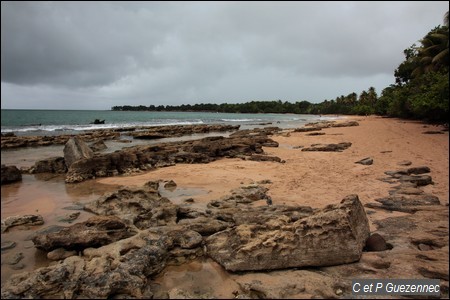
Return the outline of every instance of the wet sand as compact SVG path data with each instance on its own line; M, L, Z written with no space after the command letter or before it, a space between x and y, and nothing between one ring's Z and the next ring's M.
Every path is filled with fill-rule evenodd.
M448 210L449 192L448 184L449 172L449 140L448 131L441 134L421 134L425 131L441 129L434 126L417 122L376 117L353 117L361 126L323 129L324 135L310 136L306 133L292 132L271 137L281 145L277 148L264 148L268 154L280 157L286 163L244 161L240 159L223 159L207 164L177 165L135 175L102 178L74 185L65 185L63 179L57 177L47 180L37 179L31 175L26 175L21 183L2 186L2 218L17 214L40 213L46 222L44 226L55 224L67 225L56 221L56 216L72 212L61 208L75 202L85 203L121 186L139 187L149 180L175 181L178 187L172 192L163 190L165 196L180 205L188 198L193 198L195 208L205 208L207 202L229 194L231 189L265 180L274 204L306 205L318 208L337 203L347 195L356 193L364 205L387 195L392 185L379 179L385 177L384 172L404 168L397 163L406 160L412 161L412 166L429 166L434 184L422 188L426 192L438 196L444 209ZM201 293L211 293L220 298L232 298L237 285L234 279L241 275L227 273L212 260L207 259L178 266L169 266L154 280L168 290L176 288ZM18 244L15 251L22 251L25 255L23 262L26 266L24 270L30 270L48 263L44 255L32 247L32 242L23 239L42 225L28 230L13 229L2 235L2 240L15 240ZM306 152L297 147L306 147L318 143L334 143L351 142L352 146L342 152ZM292 270L272 272L272 280L262 273L251 273L244 276L275 284L279 278L293 278L297 276ZM378 210L368 215L371 230L376 230L373 221L394 216L407 215L403 213ZM2 264L2 282L16 271ZM367 166L354 163L366 157L373 158L374 164ZM90 215L83 211L76 222L86 220Z

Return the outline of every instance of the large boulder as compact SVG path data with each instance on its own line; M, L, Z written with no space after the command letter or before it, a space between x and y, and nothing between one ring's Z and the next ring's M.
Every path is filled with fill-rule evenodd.
M94 153L90 147L79 137L75 136L75 137L69 139L65 145L64 150L64 157L65 163L68 169L74 162L75 162L82 159L91 158L94 156Z
M20 170L15 166L7 166L2 164L1 167L1 185L14 182L19 181L23 178L22 177Z
M207 251L211 257L229 271L243 271L266 270L311 266L327 266L355 262L359 260L366 241L370 234L368 220L363 207L357 195L350 195L343 199L339 205L331 205L309 216L300 219L292 223L279 221L262 224L242 224L217 233L206 239Z

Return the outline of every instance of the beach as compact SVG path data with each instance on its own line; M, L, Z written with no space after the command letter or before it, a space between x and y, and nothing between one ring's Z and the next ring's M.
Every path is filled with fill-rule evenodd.
M163 195L177 205L186 205L185 199L192 198L190 207L205 211L209 202L224 197L240 187L259 184L264 186L274 205L303 206L319 209L331 204L337 204L347 196L356 194L365 208L371 233L380 233L392 247L387 251L363 252L360 262L329 267L236 273L228 272L210 258L202 257L177 266L168 266L151 280L172 298L195 296L211 296L217 298L234 298L237 294L256 295L256 291L265 297L274 298L346 297L350 295L351 278L427 278L440 279L441 287L448 298L448 269L449 133L440 126L393 118L351 116L344 119L358 122L358 126L321 128L314 134L287 129L276 132L269 137L278 143L278 147L262 147L264 153L269 156L279 157L282 162L268 161L256 161L239 158L222 158L206 163L192 164L178 163L174 165L133 174L92 179L85 182L65 185L57 177L46 179L46 184L55 184L50 190L64 189L68 196L59 197L58 193L42 192L41 197L32 198L39 193L39 179L30 178L38 175L25 175L22 182L2 186L2 219L15 214L19 215L42 212L46 225L58 224L55 217L65 213L63 207L77 201L83 203L93 200L105 193L121 188L139 188L149 181L176 182L176 188ZM415 206L412 212L388 209L379 206L376 200L391 195L396 183L385 172L427 166L433 183L420 187L420 193L437 196L440 204ZM16 239L17 248L2 252L2 259L13 251L23 251L25 265L22 270L29 271L50 263L43 251L32 248L33 242L24 240L36 227L26 230L12 229L2 235L2 241ZM316 144L334 144L351 143L349 147L341 151L301 151ZM391 231L386 220L407 220L415 225L402 230ZM2 287L9 277L20 272L2 263ZM82 211L77 222L86 221L92 214ZM266 201L262 199L251 204L255 207L267 205ZM365 165L356 162L366 158L372 159L372 163ZM33 199L33 203L27 203L25 199Z

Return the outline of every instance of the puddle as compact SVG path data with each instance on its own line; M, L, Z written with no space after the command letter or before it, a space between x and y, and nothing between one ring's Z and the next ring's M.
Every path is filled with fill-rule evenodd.
M183 297L196 299L206 298L214 296L214 298L230 299L234 298L233 291L239 290L237 283L233 280L228 272L217 263L211 259L207 258L203 258L178 266L168 266L157 276L153 278L154 282L160 285L163 290L169 291L169 295L178 298Z
M161 195L162 196L167 198L175 204L181 206L188 205L194 209L197 209L203 211L206 209L206 204L203 200L202 202L196 201L196 196L200 196L207 195L209 191L199 188L186 188L182 187L166 188L164 187L164 183L160 183L160 186L158 190Z

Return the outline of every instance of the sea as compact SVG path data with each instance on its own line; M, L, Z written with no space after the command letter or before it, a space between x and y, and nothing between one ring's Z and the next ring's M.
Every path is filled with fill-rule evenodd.
M164 112L130 111L92 110L31 110L1 109L1 133L14 133L17 135L47 135L76 134L87 130L120 128L144 126L177 125L206 124L218 124L241 125L241 129L253 128L259 126L266 126L270 124L283 128L291 128L300 127L307 123L326 120L331 120L338 119L338 116L328 116L297 114L252 114L230 113L196 112ZM96 119L105 121L104 124L92 124Z

